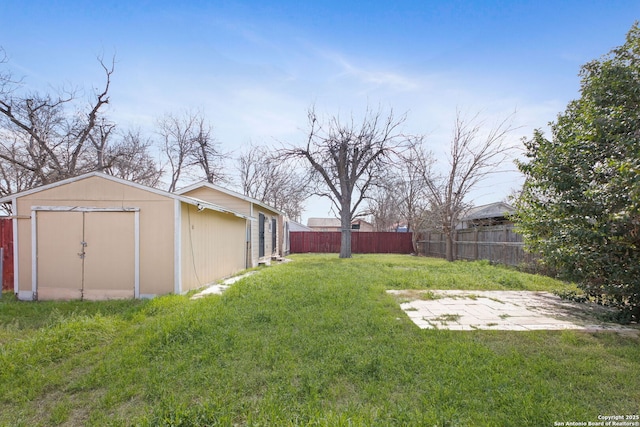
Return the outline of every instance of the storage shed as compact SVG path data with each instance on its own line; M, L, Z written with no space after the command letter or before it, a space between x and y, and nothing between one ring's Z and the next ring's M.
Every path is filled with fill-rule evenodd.
M208 202L166 192L97 172L93 172L5 197L0 203L12 203L14 242L14 289L20 300L142 298L171 293L181 293L200 287L244 269L246 264L245 235L247 216Z
M181 189L177 193L181 195L198 198L241 213L250 217L252 221L247 223L246 237L247 267L255 267L260 263L269 263L272 257L283 256L287 255L289 251L289 232L288 221L284 214L276 209L258 200L207 182L200 182Z

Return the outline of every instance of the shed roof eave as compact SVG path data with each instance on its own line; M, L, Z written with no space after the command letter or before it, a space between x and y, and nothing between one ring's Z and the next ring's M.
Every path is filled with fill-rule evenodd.
M202 187L206 187L246 201L255 204L273 212L279 215L284 215L284 213L273 207L261 201L226 188L210 183L206 181L200 181L180 189L176 191L176 194L181 195L188 192Z
M207 209L215 211L222 213L230 214L243 219L252 219L248 216L232 210L226 209L222 207L206 201L199 199L186 196L176 196L176 199L182 202L195 206L199 209Z

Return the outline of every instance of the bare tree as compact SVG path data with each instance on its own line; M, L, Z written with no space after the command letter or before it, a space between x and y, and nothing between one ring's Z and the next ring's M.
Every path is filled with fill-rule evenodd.
M211 126L207 123L201 114L196 119L195 125L194 146L193 152L191 153L192 165L198 167L201 172L209 183L220 182L224 182L228 180L228 176L224 172L223 162L228 158L230 154L221 152L220 143L213 137Z
M0 194L4 196L32 188L37 186L37 176L30 170L19 166L14 162L10 162L0 157ZM28 154L24 152L23 145L17 142L16 141L2 141L2 148L9 158L16 159L20 164L29 162Z
M118 140L109 145L104 155L105 159L103 169L104 172L117 177L152 187L158 187L163 172L150 152L153 145L149 139L143 138L139 130L128 130L124 134L120 135Z
M428 184L420 170L413 166L418 157L421 163L428 165L433 164L434 160L431 153L424 150L424 139L421 137L413 137L407 151L401 155L401 159L398 163L397 172L397 177L395 181L395 186L398 196L398 200L397 204L400 215L406 223L407 231L415 231L419 229L423 226L425 214L429 207L429 201L427 190Z
M371 217L372 223L376 231L390 231L403 221L398 210L398 205L399 197L395 189L396 176L385 176L376 186L371 189L367 202L367 208L366 213Z
M212 136L212 131L201 112L191 112L187 111L180 115L171 113L158 120L158 133L162 139L162 148L167 160L171 175L168 191L174 191L183 176L203 176L209 182L223 181L227 179L223 166L223 160L229 156L220 150L220 145Z
M426 189L427 185L421 170L414 166L419 157L426 164L432 164L432 154L425 151L422 137L415 137L410 139L410 149L400 155L400 159L393 167L388 169L381 179L376 183L376 187L368 199L369 214L373 216L374 223L380 231L387 231L391 229L396 229L400 226L406 227L407 232L413 232L412 239L415 253L417 250L417 231L423 228L428 217L429 201Z
M194 125L194 117L188 114L182 117L171 114L167 114L162 118L158 120L158 132L162 139L163 144L162 148L167 160L171 175L168 191L172 192L176 190L179 181L184 169L188 163L188 158L193 149L192 128Z
M106 77L103 89L96 91L89 106L78 106L77 90L61 90L54 93L23 93L20 82L12 78L11 73L0 70L0 195L6 195L91 171L100 171L151 186L157 185L162 173L149 151L151 146L149 141L143 141L138 132L117 132L116 125L108 120L102 112L109 101L108 93L115 60L109 66L98 58ZM4 52L0 48L0 63L7 61Z
M313 108L308 111L309 131L306 145L299 147L289 147L282 152L284 157L305 159L309 166L316 186L315 194L329 198L338 212L341 220L341 241L340 258L351 258L351 222L358 214L358 210L372 184L387 165L392 162L397 150L403 146L406 140L399 132L399 128L405 120L404 116L396 119L391 111L387 117L383 117L380 111L374 112L368 109L361 123L357 123L353 117L344 124L335 115L324 123L320 122Z
M500 165L505 161L513 147L507 144L507 138L516 128L512 126L513 113L486 131L484 130L486 123L479 118L479 113L467 119L457 110L451 142L447 156L448 170L443 173L436 171L432 155L420 144L414 146L411 163L422 175L430 204L430 210L446 237L446 260L454 261L454 232L460 216L469 206L466 200L471 190L490 174L495 173Z
M308 178L302 174L291 160L278 157L273 149L265 146L252 146L238 158L237 163L243 193L248 196L261 201L287 214L291 219L299 221L303 212L304 202L308 196L309 188Z
M12 74L9 70L2 69L0 72L0 96L5 96L18 82L13 79ZM8 62L8 57L5 50L0 45L0 65L4 64Z
M113 62L108 66L99 58L106 77L103 89L97 91L88 109L76 106L77 95L76 91L61 91L56 94L31 93L19 95L18 83L11 80L10 75L4 73L1 78L0 90L0 156L6 176L22 177L3 190L12 192L23 190L22 185L33 186L45 184L80 174L95 168L95 163L87 158L90 136L98 122L103 108L109 102L108 93L112 74L114 70Z
M5 158L0 157L0 195L4 196L10 194L30 188L35 186L36 178L35 174L29 169L24 168L18 165L25 164L29 164L28 153L24 150L24 146L21 140L16 138L16 134L11 131L11 126L6 126L10 123L5 120L0 120L0 149L6 157L13 160L8 162ZM0 100L6 104L10 102L10 94L16 90L19 86L19 82L13 78L12 73L8 70L0 69ZM6 64L8 61L6 51L0 46L0 65ZM11 214L11 209L10 205L3 205L2 208L6 214Z

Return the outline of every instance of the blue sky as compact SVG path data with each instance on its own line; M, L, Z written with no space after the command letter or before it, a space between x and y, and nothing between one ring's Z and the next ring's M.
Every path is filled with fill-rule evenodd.
M537 128L543 128L579 94L579 66L622 44L627 31L640 16L640 1L497 1L255 1L125 1L121 2L33 1L0 2L0 44L9 56L11 69L33 89L44 90L64 84L83 87L87 94L104 80L96 56L116 57L116 70L113 79L108 115L122 127L139 127L151 133L156 118L165 113L202 108L226 150L240 150L249 143L304 142L307 110L314 103L317 111L327 115L361 113L370 105L408 114L405 132L427 135L435 153L442 158L457 108L472 113L482 111L489 123L516 110L516 124L522 127L512 135L514 144ZM517 174L507 173L477 189L472 198L478 204L501 200L522 182ZM304 216L327 216L329 205L313 200Z

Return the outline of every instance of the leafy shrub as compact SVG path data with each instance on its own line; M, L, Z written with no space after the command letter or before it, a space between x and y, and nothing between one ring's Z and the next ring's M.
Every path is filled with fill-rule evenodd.
M541 256L545 265L557 270L561 278L574 281L596 302L618 308L627 322L640 320L640 107L640 28L636 22L628 33L626 43L600 60L591 61L582 67L581 98L571 102L551 127L551 140L536 130L532 139L525 142L528 161L519 163L519 168L526 176L525 186L517 205L517 224L530 249Z

